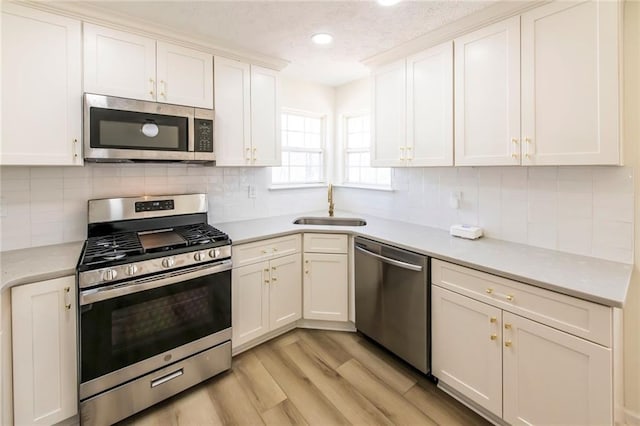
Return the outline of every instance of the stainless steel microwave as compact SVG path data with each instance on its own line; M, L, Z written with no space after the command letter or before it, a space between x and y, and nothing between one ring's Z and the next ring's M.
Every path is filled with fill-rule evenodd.
M103 162L153 161L175 161L207 163L215 161L215 154L213 149L214 117L214 110L106 96L86 93L84 97L84 157L86 161Z

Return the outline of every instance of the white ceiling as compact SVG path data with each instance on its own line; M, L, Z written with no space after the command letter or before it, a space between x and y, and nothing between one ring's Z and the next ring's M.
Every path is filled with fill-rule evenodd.
M161 25L178 32L208 39L217 45L251 51L286 60L290 63L283 71L284 75L303 80L335 86L366 76L369 71L359 61L390 49L490 5L492 1L456 0L434 1L404 1L392 7L381 7L374 1L268 1L107 1L91 2L94 6L148 22ZM323 47L313 45L310 39L311 35L318 32L327 32L335 36L332 45Z

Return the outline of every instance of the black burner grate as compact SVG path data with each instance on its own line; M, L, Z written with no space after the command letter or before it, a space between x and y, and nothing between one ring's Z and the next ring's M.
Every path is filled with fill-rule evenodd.
M227 235L221 231L207 224L197 224L176 228L173 230L186 239L189 245L205 244L218 241L223 241L228 239Z
M98 237L92 237L88 239L85 250L83 263L86 264L101 261L118 260L130 254L142 254L144 251L136 233L129 232L127 233L119 233L111 235Z

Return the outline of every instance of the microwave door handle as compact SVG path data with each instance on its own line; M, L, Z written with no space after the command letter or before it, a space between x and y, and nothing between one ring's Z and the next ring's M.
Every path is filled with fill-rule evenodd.
M406 269L413 271L420 272L424 269L422 266L400 261L383 256L377 254L363 248L359 246L354 247L359 251L365 254L376 258L382 261L382 262L390 264L401 268Z
M117 297L152 289L212 274L229 270L232 268L232 260L226 260L212 265L200 266L178 272L170 272L163 275L144 278L104 287L82 291L80 294L80 306L82 306L101 301Z

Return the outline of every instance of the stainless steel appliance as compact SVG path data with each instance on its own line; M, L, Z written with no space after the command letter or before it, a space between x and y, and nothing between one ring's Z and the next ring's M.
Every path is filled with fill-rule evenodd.
M203 163L215 161L213 141L214 110L106 96L86 93L84 97L84 156L87 161L106 162L150 161L177 161Z
M207 199L205 194L90 200L88 234L77 269L79 290L80 406L82 423L94 425L112 424L231 367L231 241L227 235L207 224Z
M376 341L422 372L430 373L430 309L429 305L430 289L428 278L428 257L363 238L355 237L355 289L356 329Z

